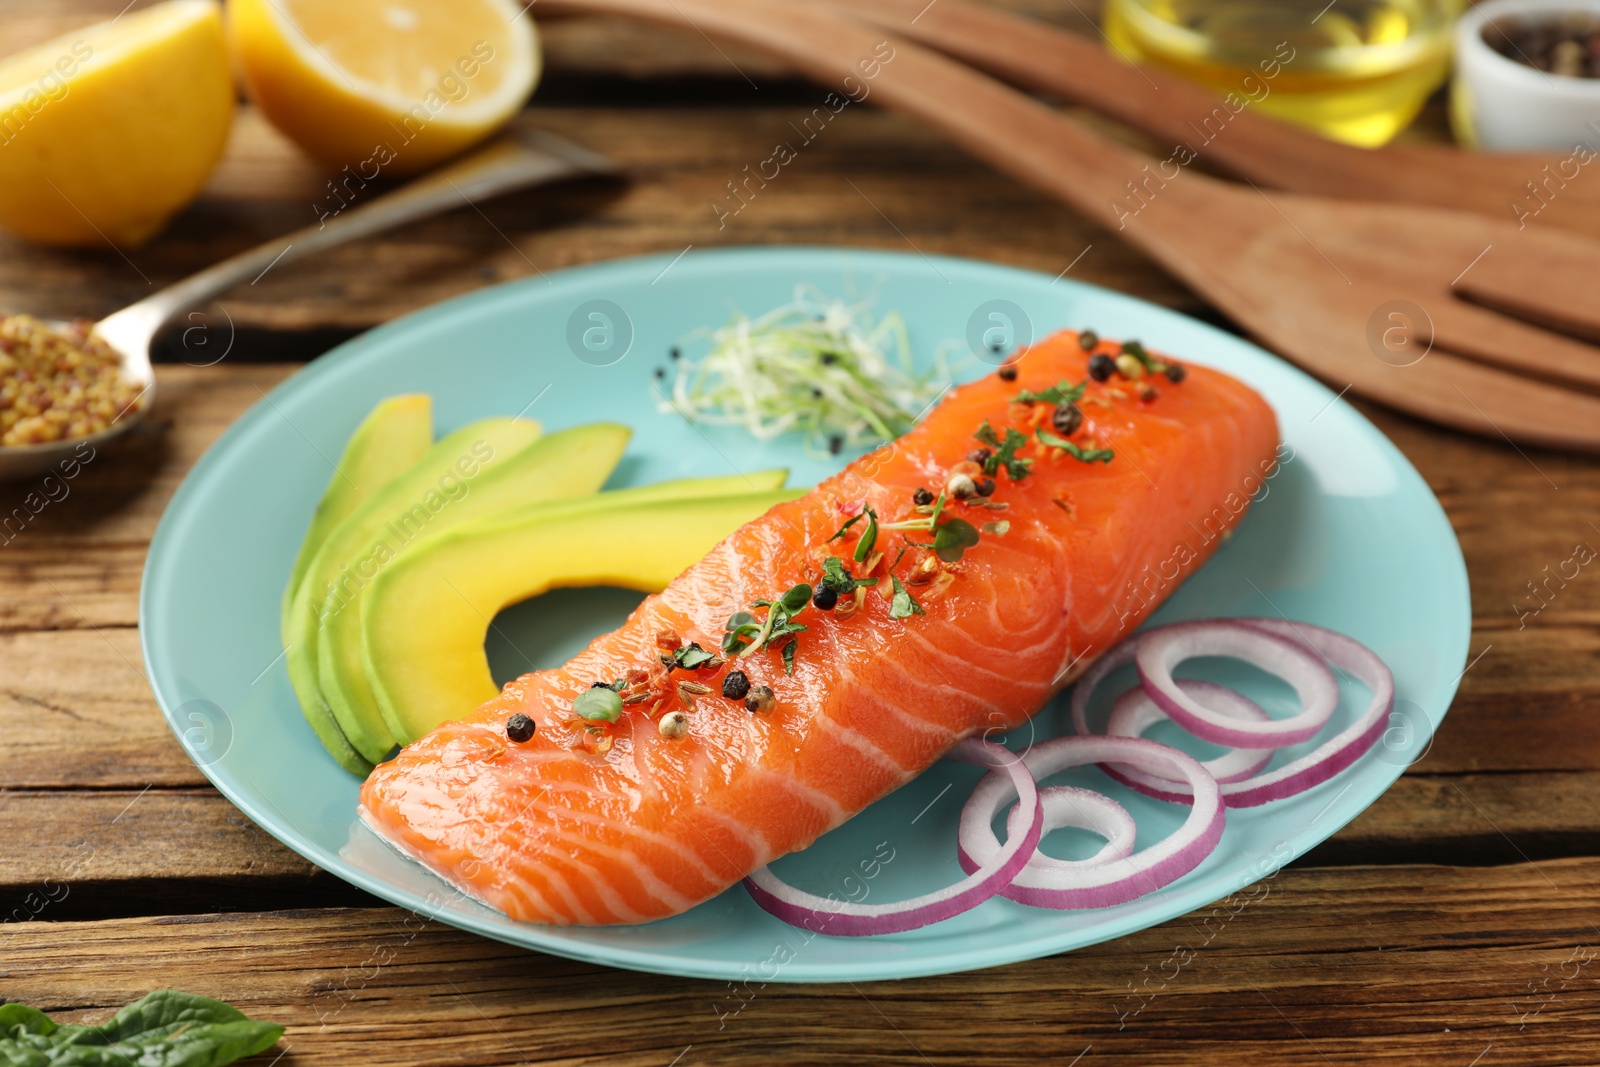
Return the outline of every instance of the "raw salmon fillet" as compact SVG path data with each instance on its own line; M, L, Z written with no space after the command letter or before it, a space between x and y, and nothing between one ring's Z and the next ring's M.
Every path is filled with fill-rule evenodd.
M375 769L361 790L361 815L376 832L468 893L518 920L559 925L634 923L679 913L717 894L759 866L807 844L922 772L965 736L1016 726L1124 637L1216 548L1276 470L1278 433L1274 412L1256 392L1223 373L1192 365L1177 384L1160 375L1088 383L1073 444L1113 449L1110 463L1087 462L1035 441L1035 428L1051 432L1052 403L1013 403L1018 392L1084 381L1089 355L1070 332L1033 345L1017 359L1015 382L994 374L954 390L911 432L738 530L566 665L520 677L468 718L444 725ZM995 526L955 564L931 566L922 533L879 533L873 577L893 569L926 614L891 618L890 581L864 591L858 611L806 608L792 677L775 650L760 651L714 670L666 672L657 635L718 649L729 617L802 582L817 584L826 555L842 556L857 578L869 575L850 559L863 520L837 541L828 540L863 501L886 523L913 518L913 492L944 487L950 468L980 446L973 435L986 420L1003 439L1008 426L1027 434L1032 470L1017 482L999 470L991 500L1004 510L957 503L944 514ZM662 698L631 705L605 739L586 734L571 709L582 690L634 673ZM774 709L756 715L720 694L722 677L736 665L775 693ZM655 721L674 708L689 712L688 737L661 738ZM538 724L532 741L509 742L505 720L522 711ZM711 686L688 707L674 689L680 679Z

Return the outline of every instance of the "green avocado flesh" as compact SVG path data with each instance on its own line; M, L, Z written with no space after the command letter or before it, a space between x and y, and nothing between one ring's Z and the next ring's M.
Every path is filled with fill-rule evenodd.
M780 502L800 497L804 490L780 489L787 472L777 471L757 475L675 481L527 508L490 521L428 537L385 568L371 586L363 618L362 663L390 736L407 744L445 722L467 714L497 694L483 647L490 622L502 608L556 587L604 585L657 592L734 530Z
M416 497L399 514L427 519L405 528L397 518L384 527L368 550L352 558L321 604L316 660L321 693L349 743L368 761L377 763L393 749L396 739L385 724L361 663L361 625L367 594L374 580L421 540L534 503L542 504L595 494L610 475L625 450L630 433L625 426L597 422L545 435L473 479L462 479L453 498Z

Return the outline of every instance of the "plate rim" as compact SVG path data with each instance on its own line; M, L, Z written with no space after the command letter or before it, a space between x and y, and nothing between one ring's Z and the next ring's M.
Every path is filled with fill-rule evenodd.
M177 742L215 788L257 826L294 852L337 877L401 908L500 942L571 959L650 973L715 980L748 978L722 962L609 943L562 938L544 932L583 929L521 924L506 930L493 919L451 910L368 874L310 840L283 816L282 825L244 793L245 782L194 756L175 713L183 703L164 690L154 648L161 626L152 624L152 601L168 547L185 515L197 506L190 499L225 455L277 401L317 387L321 379L359 358L366 349L440 319L553 282L580 283L591 274L646 272L653 267L753 258L777 260L823 256L921 269L945 264L1013 276L1033 283L1052 281L1043 272L978 258L843 245L722 245L695 253L651 253L597 261L486 286L414 309L345 341L300 367L235 418L188 470L164 509L149 543L139 591L140 648L151 690ZM790 961L768 982L809 984L855 980L893 980L942 975L1023 962L1109 941L1167 922L1212 900L1187 900L1197 887L1167 897L1185 901L1176 911L1170 903L1149 913L1137 912L1108 932L1082 939L1069 930L1056 937L978 947L947 948L933 954L862 961L841 977L837 965ZM1470 649L1471 624L1470 578L1456 533L1435 493L1403 452L1358 409L1348 410L1402 478L1409 478L1422 493L1450 551L1449 570L1458 594L1455 609L1462 666ZM1053 283L1142 312L1172 317L1281 365L1280 369L1335 401L1340 398L1315 376L1249 339L1182 312L1102 286L1058 277ZM1397 764L1373 797L1348 815L1331 820L1316 847L1383 796L1405 770ZM1453 704L1461 674L1441 689L1442 706L1432 726L1435 733ZM1249 875L1239 889L1262 877Z

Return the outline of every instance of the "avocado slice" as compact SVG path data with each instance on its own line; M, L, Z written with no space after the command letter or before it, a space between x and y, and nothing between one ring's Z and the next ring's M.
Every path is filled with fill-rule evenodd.
M303 712L325 747L344 768L364 776L372 765L350 744L321 692L317 667L317 638L322 604L338 582L360 583L360 574L350 575L347 565L395 554L388 542L417 531L416 525L433 519L429 507L458 493L457 486L480 480L532 443L542 431L536 422L495 417L467 425L439 440L419 461L360 506L329 534L305 570L283 630L287 667Z
M620 460L630 437L629 428L618 424L593 423L548 434L464 486L459 499L445 502L421 529L424 536L437 536L450 529L530 505L592 495L600 489ZM373 574L360 573L361 583L344 582L324 599L317 639L316 662L321 693L348 741L366 760L375 763L387 757L396 740L386 725L363 668L361 656L361 620L366 611L365 590L393 561L384 555L367 568ZM387 545L400 554L402 543ZM403 545L415 544L418 538L410 538Z
M432 444L431 397L425 394L406 394L387 398L379 402L355 429L346 444L336 468L316 508L285 588L281 608L282 628L287 642L290 612L298 588L319 547L340 523L390 482L422 458Z
M491 619L504 607L556 587L607 585L656 592L730 533L778 503L802 496L805 490L780 488L782 471L773 487L751 491L756 476L671 482L522 510L495 520L432 536L395 560L370 586L363 628L363 663L389 729L403 743L409 743L446 721L463 716L497 694L483 647Z

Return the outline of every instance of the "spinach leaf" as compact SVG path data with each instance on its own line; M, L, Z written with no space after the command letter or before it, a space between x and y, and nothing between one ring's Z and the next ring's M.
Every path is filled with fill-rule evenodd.
M114 1017L100 1026L59 1025L37 1009L18 1004L0 1005L0 1064L4 1067L219 1067L270 1048L284 1032L281 1025L251 1020L230 1005L201 996L170 990L158 990L118 1011Z

